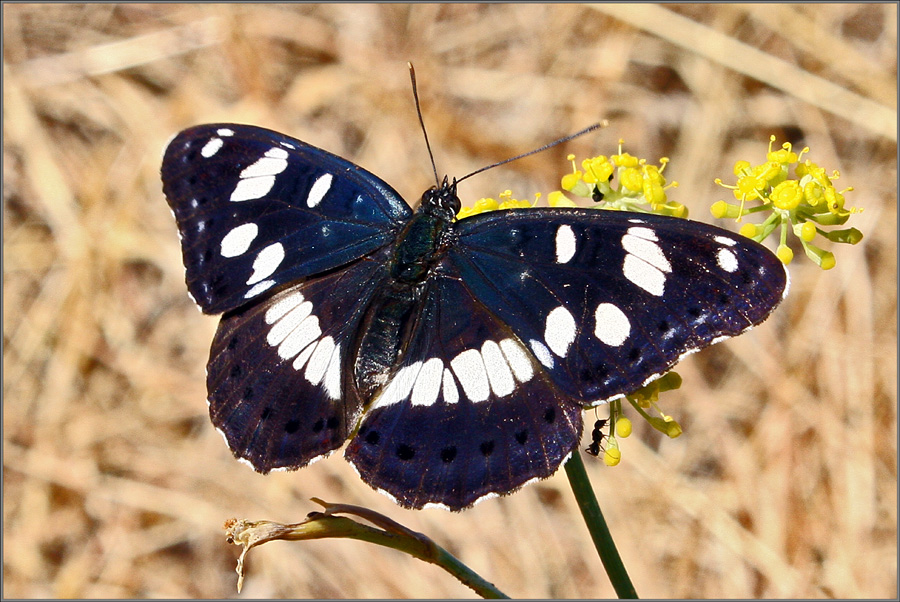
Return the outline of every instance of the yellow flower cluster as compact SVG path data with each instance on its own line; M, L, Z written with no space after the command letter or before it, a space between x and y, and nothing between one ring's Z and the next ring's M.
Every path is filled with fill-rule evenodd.
M826 231L821 226L843 225L852 214L862 209L846 209L844 193L853 190L849 187L838 192L833 183L841 175L835 170L829 175L826 170L808 159L802 161L802 156L810 151L808 147L796 154L790 143L784 143L781 149L771 150L776 137L771 136L765 162L757 165L741 159L735 163L734 174L737 178L735 185L724 184L720 178L715 180L719 185L732 190L734 197L741 202L737 205L719 201L710 208L715 217L732 217L738 220L751 213L770 212L763 224L746 223L741 229L741 234L761 242L780 226L781 239L776 253L786 265L793 259L793 252L787 244L787 236L789 229L797 236L807 256L823 269L829 269L835 265L834 254L810 243L818 234L834 242L856 244L863 236L856 228ZM762 203L748 208L746 203L755 201Z
M577 203L566 196L565 192L595 202L597 208L660 214L687 218L687 209L679 203L668 200L666 189L677 187L677 182L668 183L663 173L670 159L661 157L658 165L648 164L646 160L635 157L622 150L623 141L619 140L618 154L608 156L602 155L582 160L580 169L576 166L574 154L566 157L572 164L572 171L561 178L561 190L550 192L547 196L548 207L578 207ZM538 193L534 203L513 199L511 190L500 195L500 200L489 198L479 199L472 207L463 207L456 216L460 219L488 211L521 207L533 207L539 198Z
M520 200L512 198L512 190L507 190L499 195L501 201L491 198L482 198L476 201L472 207L462 207L456 217L460 219L481 213L498 210L514 208L529 208L534 206L541 195L537 192L534 203L524 200Z
M590 199L601 204L600 208L655 213L680 217L687 217L687 209L679 203L669 201L666 192L668 188L677 187L677 182L668 183L663 173L670 159L664 157L659 160L659 166L647 163L646 159L639 159L622 150L623 141L619 140L619 153L609 156L601 155L583 160L580 169L576 166L574 155L569 155L573 171L562 178L561 187L566 191L576 196ZM562 192L557 192L560 197L565 198ZM613 186L613 181L617 176L617 183Z

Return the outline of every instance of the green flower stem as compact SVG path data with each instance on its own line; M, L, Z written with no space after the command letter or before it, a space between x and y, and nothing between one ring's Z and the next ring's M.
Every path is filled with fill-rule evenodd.
M566 473L584 519L604 567L617 594L620 599L639 599L615 545L601 511L578 450L576 450L565 464Z

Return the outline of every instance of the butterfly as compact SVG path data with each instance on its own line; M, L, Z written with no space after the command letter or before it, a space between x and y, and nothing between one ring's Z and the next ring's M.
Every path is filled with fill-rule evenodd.
M180 234L188 291L205 314L223 314L211 346L207 375L209 414L235 456L260 472L299 469L347 444L345 456L366 483L408 508L439 507L460 511L485 498L509 493L529 482L551 476L577 448L582 432L582 409L629 393L666 372L685 355L762 323L786 294L789 279L782 263L763 246L718 228L677 218L585 208L510 209L458 219L457 181L446 178L424 193L415 212L391 186L353 163L280 133L249 125L209 124L184 129L167 144L161 170L163 189Z

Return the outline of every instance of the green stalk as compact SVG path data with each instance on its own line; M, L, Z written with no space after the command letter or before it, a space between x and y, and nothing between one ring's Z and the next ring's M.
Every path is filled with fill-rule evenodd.
M565 466L566 473L584 519L604 567L617 594L620 599L638 599L638 596L617 550L601 511L587 474L579 451L575 450Z

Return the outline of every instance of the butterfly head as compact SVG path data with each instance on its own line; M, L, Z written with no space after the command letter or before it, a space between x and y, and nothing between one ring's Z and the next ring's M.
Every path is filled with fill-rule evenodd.
M440 185L429 189L424 193L421 199L420 206L421 210L449 221L453 221L461 207L461 203L457 195L457 180L454 178L451 182L446 175Z

